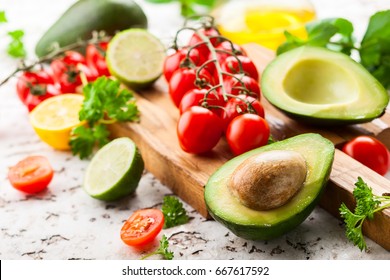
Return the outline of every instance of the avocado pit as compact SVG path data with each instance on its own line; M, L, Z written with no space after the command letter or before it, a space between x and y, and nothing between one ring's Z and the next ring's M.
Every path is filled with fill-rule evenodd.
M232 174L228 182L228 187L231 193L244 205L249 208L260 211L269 210L280 207L289 201L301 188L304 184L306 178L307 170L306 161L300 153L294 151L284 150L274 150L254 155L243 161L235 170Z

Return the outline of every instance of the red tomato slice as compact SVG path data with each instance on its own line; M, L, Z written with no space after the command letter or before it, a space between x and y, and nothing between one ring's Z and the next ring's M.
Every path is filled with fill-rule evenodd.
M163 227L164 223L164 218L163 214L160 210L156 209L142 209L134 212L124 224L122 228L120 233L122 241L129 246L133 246L144 245L153 241L154 239L159 233Z
M8 176L9 180L13 187L19 190L30 194L39 192L47 188L48 185L52 179L53 175L53 170L49 162L45 157L41 156L30 156L17 163L15 166L14 166L9 169Z

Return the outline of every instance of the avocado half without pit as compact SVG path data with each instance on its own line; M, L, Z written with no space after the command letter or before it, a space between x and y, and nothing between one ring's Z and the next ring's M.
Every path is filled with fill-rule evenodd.
M366 122L375 119L383 114L389 101L388 94L382 85L362 66L346 55L323 48L304 46L282 54L274 59L265 69L262 78L262 91L267 100L276 107L291 117L306 122L322 125L340 125Z
M329 177L334 157L334 145L328 140L317 134L308 133L297 136L262 147L248 152L232 159L219 168L209 179L205 187L205 201L210 214L215 220L223 224L239 237L255 240L269 240L280 236L292 230L306 219L315 207L324 189Z

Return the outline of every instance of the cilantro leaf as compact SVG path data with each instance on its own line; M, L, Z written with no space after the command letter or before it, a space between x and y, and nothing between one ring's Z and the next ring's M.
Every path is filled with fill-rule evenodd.
M8 32L8 34L12 39L12 40L9 44L7 49L7 53L11 56L17 58L24 58L26 55L26 51L22 40L24 36L24 31L20 30L16 30Z
M0 23L6 23L7 21L6 14L5 16L5 11L1 10L3 11L0 11Z
M162 255L164 259L168 260L172 260L174 256L174 253L171 251L169 251L169 243L167 237L164 235L163 234L161 241L160 239L160 244L158 249L155 251L146 255L141 258L142 260L154 255L158 255L158 254Z
M189 218L186 211L183 206L183 205L176 197L170 196L165 196L163 201L162 210L162 211L164 215L164 228L170 228L179 225L184 224L188 222Z
M78 154L81 159L87 158L90 154L91 155L96 144L100 147L104 145L109 142L108 135L109 137L109 132L104 124L99 124L92 127L93 128L82 126L78 126L72 130L70 144L72 151L74 155Z
M361 64L374 76L380 81L385 88L390 89L390 75L387 74L390 72L390 9L385 11L382 11L375 14L371 17L365 34L361 43L361 46L359 50L361 60Z

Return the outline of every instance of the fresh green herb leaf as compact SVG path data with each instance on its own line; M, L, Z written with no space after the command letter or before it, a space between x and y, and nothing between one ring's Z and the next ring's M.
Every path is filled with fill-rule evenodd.
M6 14L5 16L5 11L0 11L0 23L6 23L7 21Z
M368 70L381 82L383 86L389 89L390 87L390 75L388 74L390 71L390 10L379 12L371 17L365 34L361 43L361 46L359 50L361 60L361 64Z
M155 251L146 255L141 258L142 260L154 255L162 255L164 259L168 260L172 260L174 256L174 253L171 251L169 251L169 243L167 237L164 235L163 234L161 241L160 239L160 244L159 248Z
M384 209L390 207L390 196L378 196L373 194L371 188L365 183L360 176L355 184L356 188L354 189L353 194L356 200L356 206L354 212L350 211L343 202L339 210L342 218L343 218L346 225L346 234L347 238L351 241L362 251L367 249L367 245L366 245L362 231L362 227L364 222L366 218L373 219L375 213Z
M145 0L148 2L159 4L174 2L180 2L181 14L182 16L186 17L193 16L197 14L196 6L203 6L203 7L208 9L212 8L215 4L217 0Z
M88 127L78 127L73 130L70 144L73 154L79 154L80 158L86 158L92 153L93 149L96 144L100 147L108 142L109 133L106 125L120 121L136 121L139 117L139 112L135 102L134 96L132 92L126 89L122 89L119 81L115 81L105 77L100 77L94 82L87 85L82 89L85 97L82 107L79 113L79 117L80 121L88 121Z
M176 197L170 196L165 196L163 201L162 210L162 211L164 215L164 228L170 228L179 225L184 224L188 222L189 218L186 211L183 206L183 205Z
M22 40L24 35L24 31L20 30L14 30L16 31L12 31L8 32L8 34L12 39L12 40L9 44L7 49L7 53L11 56L17 58L24 58L26 55L26 51Z
M305 45L323 47L342 52L349 55L354 47L354 41L352 35L353 31L353 27L352 23L345 19L339 18L331 18L313 22L306 24L306 29L308 38L304 40L286 31L285 32L286 42L281 45L277 50L278 55L295 48Z

